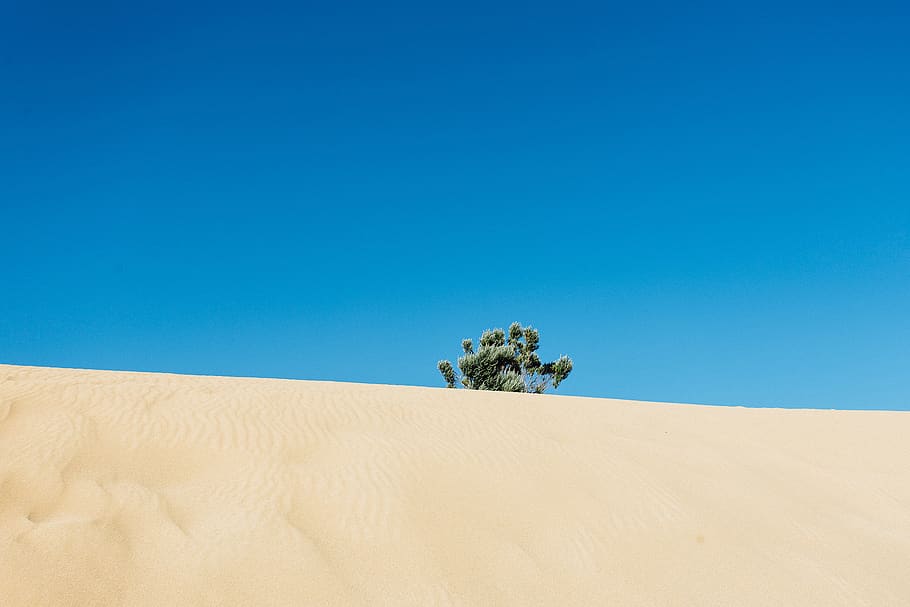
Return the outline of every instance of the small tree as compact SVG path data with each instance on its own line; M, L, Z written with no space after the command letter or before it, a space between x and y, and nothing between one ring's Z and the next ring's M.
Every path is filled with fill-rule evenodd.
M543 393L551 384L554 389L569 375L573 367L572 359L564 355L554 362L542 363L536 352L539 347L539 332L531 327L522 327L518 321L509 326L508 338L502 329L485 330L481 336L479 348L475 352L472 340L467 338L461 343L465 354L456 361L461 374L460 382L466 389L520 392ZM436 365L450 389L456 387L457 376L453 365L447 360L440 360Z

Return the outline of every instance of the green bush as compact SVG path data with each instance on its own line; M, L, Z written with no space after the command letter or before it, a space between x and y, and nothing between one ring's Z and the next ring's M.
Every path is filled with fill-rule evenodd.
M539 347L539 332L531 327L523 327L516 321L509 327L508 338L502 329L485 330L481 336L479 347L475 352L472 339L465 339L462 343L464 354L456 361L460 372L460 382L466 389L542 393L551 385L555 389L568 377L573 367L572 359L564 355L554 362L542 363L536 352ZM458 379L455 369L449 360L439 360L437 367L449 388L455 388Z

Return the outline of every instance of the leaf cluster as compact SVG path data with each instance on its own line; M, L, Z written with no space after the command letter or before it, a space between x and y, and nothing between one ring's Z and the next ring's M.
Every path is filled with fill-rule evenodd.
M555 361L543 363L536 352L539 348L539 331L529 326L523 328L519 322L513 322L507 333L501 329L489 329L483 332L476 352L471 338L462 341L463 355L456 360L460 373L460 382L466 389L520 392L543 393L551 384L554 389L572 372L573 364L569 357L563 355ZM447 360L442 360L436 365L449 387L454 389L459 378L452 364Z

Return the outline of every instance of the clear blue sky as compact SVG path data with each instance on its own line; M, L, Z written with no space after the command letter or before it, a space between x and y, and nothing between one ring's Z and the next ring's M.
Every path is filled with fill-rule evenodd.
M138 4L4 0L0 10L0 362L22 364L438 385L437 358L458 356L460 339L518 320L541 328L543 356L570 354L577 366L559 393L719 404L909 409L910 399L910 10L906 2L668 3L363 3Z

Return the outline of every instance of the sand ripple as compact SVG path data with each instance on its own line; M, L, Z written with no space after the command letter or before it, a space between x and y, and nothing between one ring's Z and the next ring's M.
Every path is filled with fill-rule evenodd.
M910 413L754 410L352 384L48 369L0 365L0 606L47 605L720 605L763 606L910 605Z

